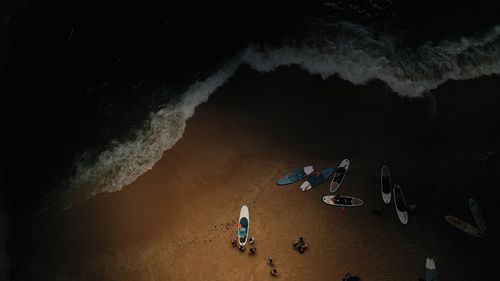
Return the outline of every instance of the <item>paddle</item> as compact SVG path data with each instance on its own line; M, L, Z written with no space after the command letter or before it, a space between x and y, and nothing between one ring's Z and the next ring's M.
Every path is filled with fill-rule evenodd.
M345 213L345 208L346 207L342 206L341 211L343 213ZM343 191L341 196L345 196L345 194Z

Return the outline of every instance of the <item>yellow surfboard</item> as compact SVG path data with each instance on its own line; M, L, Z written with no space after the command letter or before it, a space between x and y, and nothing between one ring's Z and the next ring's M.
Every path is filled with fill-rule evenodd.
M460 230L470 235L480 238L482 238L484 235L479 229L464 221L463 220L451 215L445 215L445 220L450 224Z

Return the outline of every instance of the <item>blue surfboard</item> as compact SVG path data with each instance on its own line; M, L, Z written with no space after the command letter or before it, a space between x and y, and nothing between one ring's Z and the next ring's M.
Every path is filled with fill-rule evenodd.
M301 191L306 191L320 185L324 182L334 173L335 169L332 167L328 167L321 170L322 171L317 171L311 174L307 179L300 187Z
M426 277L425 281L438 281L438 277L436 269L436 266L433 259L431 258L427 258L426 261Z
M292 172L285 175L277 181L277 185L287 185L304 179L309 175L314 172L314 167L312 166L306 166L302 168L298 168L293 171Z

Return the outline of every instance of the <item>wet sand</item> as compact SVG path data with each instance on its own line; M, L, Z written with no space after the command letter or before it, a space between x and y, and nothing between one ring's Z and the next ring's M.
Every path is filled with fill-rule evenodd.
M496 77L448 83L433 92L438 105L435 112L432 98L413 100L398 97L377 81L358 87L335 78L324 81L295 68L287 68L265 75L243 68L225 86L212 95L207 103L199 106L193 118L189 120L183 137L152 169L120 192L101 194L72 208L47 227L27 230L17 238L14 274L20 280L261 280L270 278L266 257L273 256L281 280L340 280L346 272L355 272L365 280L417 280L424 277L425 257L434 257L442 280L480 280L477 273L482 271L481 280L495 280L499 270L492 263L490 249L498 245L498 227L493 222L500 218L495 198L499 182L495 175L500 166L499 158L480 165L479 154L493 148L500 149L500 114L497 109L500 79ZM318 167L337 166L344 157L351 160L350 170L341 191L364 200L365 206L344 211L321 203L322 196L328 193L328 183L307 192L301 192L296 184L279 188L274 181L291 169L311 163ZM406 226L399 223L392 204L385 206L381 217L371 214L373 208L383 205L378 181L380 166L385 163L390 166L394 182L401 185L409 203L416 203L418 208ZM466 204L469 197L475 197L481 206L489 231L488 238L480 239L467 236L444 222L444 214L452 214L474 222ZM248 205L250 210L250 235L256 237L257 255L250 256L231 247L230 240L235 237L235 224L242 204ZM302 255L293 250L291 242L303 235L310 248Z

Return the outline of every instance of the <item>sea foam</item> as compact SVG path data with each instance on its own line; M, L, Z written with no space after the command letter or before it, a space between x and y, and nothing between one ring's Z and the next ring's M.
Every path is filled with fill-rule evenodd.
M404 97L418 97L451 79L458 80L470 79L482 76L500 73L500 26L480 36L436 43L429 42L418 47L402 47L400 43L389 35L382 36L365 27L345 22L327 23L315 20L306 24L305 31L286 39L278 46L259 48L249 46L217 69L208 78L194 82L178 101L150 114L147 124L142 130L134 133L134 139L121 142L114 142L109 149L101 153L93 163L77 162L72 177L57 201L64 202L64 209L102 192L116 192L131 183L148 170L162 157L163 153L174 145L182 136L186 126L186 122L194 113L197 106L207 101L210 95L229 80L243 63L262 73L274 71L277 67L296 65L313 74L318 74L325 79L334 75L356 84L363 84L374 79L382 80L395 92Z
M336 75L355 84L364 84L371 80L376 79L383 81L395 92L402 96L413 97L420 97L424 93L435 88L449 80L463 80L476 78L482 76L500 73L500 25L485 34L477 37L463 38L453 41L444 41L437 44L430 42L415 48L403 47L398 41L390 36L379 36L368 28L345 22L340 22L335 24L319 23L314 23L315 29L323 28L322 34L312 32L303 37L290 39L294 44L266 50L262 52L249 52L245 62L255 69L261 72L269 72L281 66L297 65L313 74L318 74L325 78Z

